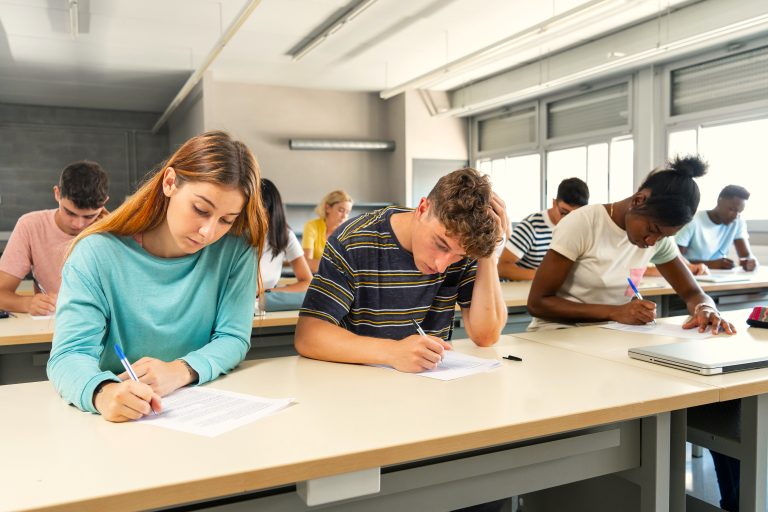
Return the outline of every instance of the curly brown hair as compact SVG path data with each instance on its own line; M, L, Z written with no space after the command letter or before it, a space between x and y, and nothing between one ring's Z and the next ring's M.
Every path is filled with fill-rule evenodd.
M491 202L492 190L489 178L472 168L465 167L442 177L428 195L431 214L435 216L446 229L446 236L457 239L469 258L486 258L493 252L501 236L501 230L492 212Z

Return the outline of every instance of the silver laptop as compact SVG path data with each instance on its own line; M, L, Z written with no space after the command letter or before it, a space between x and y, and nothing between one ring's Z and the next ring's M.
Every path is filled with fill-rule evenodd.
M660 345L633 348L629 349L628 354L632 358L704 375L714 375L723 373L768 367L768 342L758 342L747 340L735 340L724 337L715 339L684 341Z

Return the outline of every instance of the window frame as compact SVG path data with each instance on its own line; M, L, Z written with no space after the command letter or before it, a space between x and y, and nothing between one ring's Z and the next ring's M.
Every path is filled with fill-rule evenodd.
M664 136L660 146L666 159L669 155L669 138L671 133L686 130L696 130L697 144L701 137L700 129L763 119L768 119L768 99L756 101L694 113L673 116L671 112L672 108L672 72L678 69L718 59L726 56L751 50L768 45L768 37L763 37L739 43L739 48L735 50L726 48L706 51L687 58L679 59L661 66L661 78L662 82L661 93L664 126L662 130ZM747 228L750 233L768 234L768 219L747 220Z

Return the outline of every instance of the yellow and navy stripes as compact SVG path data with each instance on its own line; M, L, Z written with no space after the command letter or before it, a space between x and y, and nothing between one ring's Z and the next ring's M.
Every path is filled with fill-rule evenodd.
M342 225L328 240L318 271L310 286L300 315L316 317L331 322L359 335L393 339L402 339L416 332L410 320L416 320L428 334L447 339L451 337L455 303L469 308L476 271L476 261L464 259L452 265L442 274L424 275L416 268L412 255L401 247L393 233L390 222L390 215L412 211L404 208L389 207L354 218Z

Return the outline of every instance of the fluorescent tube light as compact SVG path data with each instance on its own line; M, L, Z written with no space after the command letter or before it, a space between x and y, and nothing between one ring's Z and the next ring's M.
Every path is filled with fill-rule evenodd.
M562 13L500 41L397 86L385 90L380 93L381 99L388 99L410 89L429 87L448 78L497 61L510 56L513 51L525 45L540 44L570 31L582 28L592 23L635 7L637 2L628 0L593 0L580 6Z
M341 151L394 151L395 147L394 141L356 140L309 139L289 139L289 148L292 150L313 150L328 151L332 150Z
M377 0L360 0L358 3L330 22L330 26L304 44L297 48L290 54L294 62L302 58L308 53L315 48L329 37L339 31L346 23L350 22Z

